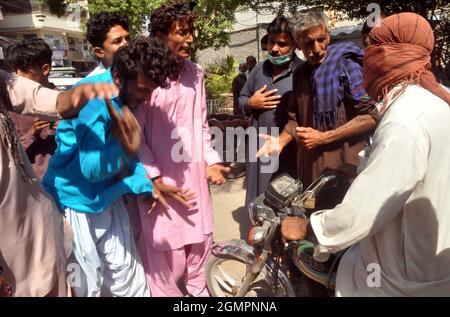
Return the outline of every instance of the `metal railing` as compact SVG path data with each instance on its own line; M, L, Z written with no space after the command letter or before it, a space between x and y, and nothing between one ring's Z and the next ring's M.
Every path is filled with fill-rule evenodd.
M224 100L216 99L209 99L208 101L207 99L207 104L208 114L215 114L228 113L228 109L226 108L226 104Z

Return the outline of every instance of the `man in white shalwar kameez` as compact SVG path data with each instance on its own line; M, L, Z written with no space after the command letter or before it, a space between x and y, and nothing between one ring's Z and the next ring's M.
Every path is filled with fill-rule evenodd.
M354 181L341 204L331 210L318 211L312 215L309 222L296 218L288 218L282 224L282 234L286 240L298 240L304 238L308 230L312 230L319 241L316 251L316 257L348 248L339 265L336 286L336 296L450 296L450 148L449 144L450 128L450 95L437 82L433 74L429 71L430 55L434 45L434 37L430 26L424 18L411 12L388 17L370 33L371 46L366 50L364 69L365 87L371 97L382 102L380 111L383 117L375 133L369 156L362 164L360 174Z

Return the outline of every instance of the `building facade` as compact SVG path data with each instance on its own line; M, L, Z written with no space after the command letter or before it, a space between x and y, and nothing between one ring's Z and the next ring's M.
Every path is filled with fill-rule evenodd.
M59 17L51 13L48 7L36 0L18 0L12 1L0 0L0 5L3 19L0 22L0 36L13 40L21 40L36 37L42 38L49 44L53 51L53 66L59 66L70 67L85 63L93 60L89 51L88 44L84 38L81 20L87 18L86 1L80 1L80 4L69 6L65 14Z
M267 58L267 52L262 52L260 43L261 39L266 34L267 25L277 16L270 10L256 12L250 9L246 9L235 12L235 22L230 33L230 41L228 46L221 48L217 50L210 48L200 51L198 60L200 64L205 66L217 63L228 56L232 56L236 60L244 62L247 56L252 55L260 62ZM338 20L334 11L326 12L330 19L330 25L332 38L332 42L343 41L354 41L358 46L362 47L361 30L363 21L347 20ZM307 9L302 7L297 10Z

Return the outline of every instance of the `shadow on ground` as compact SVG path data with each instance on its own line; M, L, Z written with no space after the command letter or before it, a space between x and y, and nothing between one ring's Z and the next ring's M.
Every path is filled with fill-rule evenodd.
M249 232L252 226L247 211L244 206L242 206L232 212L233 219L239 224L240 239L247 240Z

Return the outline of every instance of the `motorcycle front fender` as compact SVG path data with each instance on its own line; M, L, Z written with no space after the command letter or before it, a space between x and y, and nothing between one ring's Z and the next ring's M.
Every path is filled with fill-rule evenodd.
M229 240L227 241L219 242L213 245L211 252L216 257L234 258L243 262L247 264L251 264L255 262L257 258L253 247L249 245L243 240ZM289 294L289 297L295 297L295 292L292 284L286 274L280 269L277 270L277 265L272 259L269 258L265 261L264 265L268 273L269 273L273 276L275 272L278 272L278 278L280 282L285 286Z

